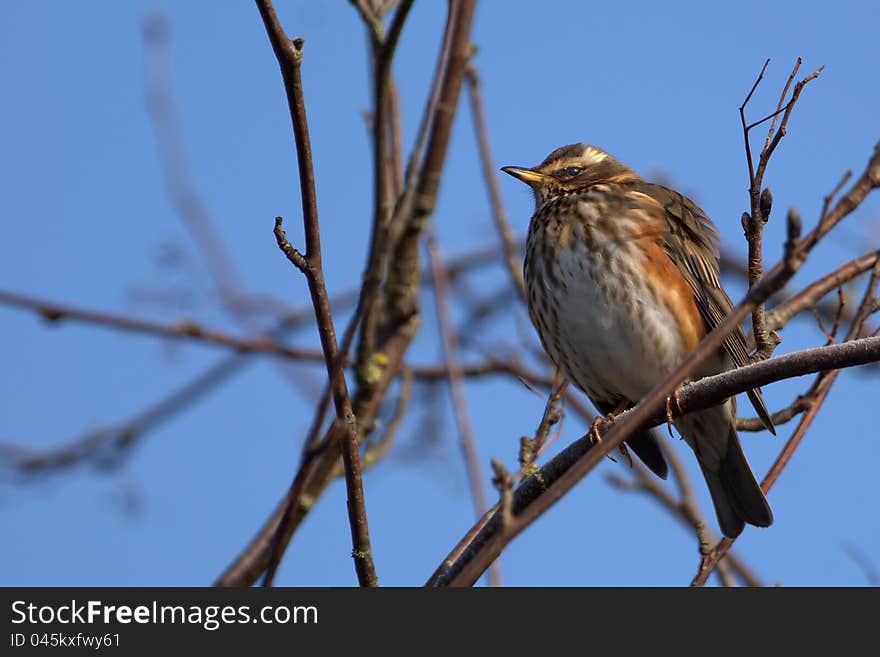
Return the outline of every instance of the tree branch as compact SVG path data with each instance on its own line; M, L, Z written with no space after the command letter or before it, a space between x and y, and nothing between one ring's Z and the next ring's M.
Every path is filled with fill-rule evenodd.
M322 268L320 233L311 150L300 69L303 55L303 39L288 39L269 0L257 0L257 5L281 70L289 106L296 145L306 246L306 252L301 264L309 286L328 372L328 379L333 380L337 351L336 336ZM357 440L357 421L352 409L344 377L339 376L333 390L337 418L345 427L342 439L342 452L348 496L348 513L351 530L354 560L359 582L363 586L377 586L377 578L370 545ZM264 584L270 584L283 550L275 549L267 569ZM281 217L276 219L276 240L286 254L291 251L281 228Z
M503 536L497 535L498 525L489 519L456 561L434 574L428 584L437 585L466 583L479 567L465 568L479 559L480 566L527 525L523 518L531 519L537 516L536 510L550 506L546 502L536 506L545 495L579 467L583 468L586 462L591 470L601 458L612 451L622 439L611 441L614 437L624 435L623 425L628 424L635 429L666 423L666 415L661 407L638 418L636 406L602 427L602 442L594 449L588 435L573 443L521 484L514 492L514 522L509 533ZM880 360L880 338L872 337L811 349L755 363L739 369L697 381L681 388L678 395L679 403L675 416L710 407L731 396L761 385L793 376L835 368L843 368ZM785 372L779 366L779 360L786 364Z
M472 65L467 68L466 77L468 84L474 126L486 188L488 193L493 217L502 245L510 280L524 302L526 301L525 287L522 270L520 251L511 228L503 203L497 180L495 161L491 151L478 74Z
M32 311L53 324L69 320L130 332L139 333L173 339L179 339L203 342L230 347L242 353L265 353L290 359L322 362L324 358L321 352L315 350L290 348L269 337L241 338L219 331L203 327L197 323L186 320L174 325L170 325L109 313L84 309L23 295L0 289L0 303Z
M488 507L480 465L480 461L475 433L468 409L461 370L458 342L449 312L448 303L447 275L439 248L432 234L427 232L427 247L432 274L437 317L448 375L448 382L458 427L459 443L465 463L476 517L480 517ZM489 586L501 586L500 569L496 562L489 570Z
M743 213L742 221L748 244L748 278L750 287L755 285L763 275L762 241L763 229L769 219L772 206L772 194L769 188L763 186L764 175L771 156L779 142L786 133L789 118L803 88L821 72L822 68L795 84L790 101L785 104L787 93L801 65L801 58L798 58L779 99L776 112L765 119L749 125L746 120L745 110L769 63L769 58L764 64L757 80L739 109L748 163L749 181L750 213ZM755 359L764 359L769 357L780 341L779 336L766 328L764 303L756 305L752 313L752 332L756 348ZM750 130L769 118L773 119L767 138L760 154L757 169L753 167L750 143ZM784 104L784 115L778 131L774 134Z

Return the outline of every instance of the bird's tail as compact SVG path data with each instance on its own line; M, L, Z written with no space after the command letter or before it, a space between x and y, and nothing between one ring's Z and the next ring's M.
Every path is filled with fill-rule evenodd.
M773 521L773 515L769 505L745 457L735 428L730 425L726 452L722 457L717 469L711 469L701 463L701 467L712 498L719 524L724 535L733 539L741 533L746 523L761 527L769 527Z

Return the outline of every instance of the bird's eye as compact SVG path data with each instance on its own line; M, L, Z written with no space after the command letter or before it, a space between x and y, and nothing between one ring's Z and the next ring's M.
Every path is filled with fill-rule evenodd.
M579 175L583 171L582 167L575 166L566 167L563 171L566 175L572 177Z

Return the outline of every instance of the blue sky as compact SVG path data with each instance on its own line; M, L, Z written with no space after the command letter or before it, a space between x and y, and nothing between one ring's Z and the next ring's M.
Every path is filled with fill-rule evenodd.
M291 241L302 243L293 141L279 71L252 3L8 3L0 27L0 76L5 92L0 108L0 222L0 287L55 300L168 321L186 318L237 333L240 329L220 308L198 251L170 205L144 100L143 19L158 10L166 14L172 29L172 79L189 168L249 291L297 305L308 302L306 283L277 250L271 231L274 215L283 214ZM645 175L661 171L713 216L730 251L745 254L739 218L747 206L747 178L737 109L766 57L772 64L752 103L754 119L770 111L797 55L805 73L825 64L823 75L806 89L767 176L777 208L765 234L768 263L781 254L784 208L796 204L809 227L816 219L823 198L848 167L860 173L877 139L876 4L851 1L819 13L794 3L742 2L736 6L510 2L487 0L478 6L474 35L496 165L534 165L556 146L581 140L599 145ZM208 585L257 529L289 484L311 408L270 360L257 359L240 375L145 438L117 468L86 466L28 479L0 469L1 585ZM0 306L0 440L41 448L58 445L98 426L123 420L223 356L220 348L176 344L74 324L48 326L25 313ZM846 372L770 498L777 522L769 530L746 530L736 548L767 582L791 585L863 585L868 580L843 547L854 546L880 565L876 467L880 452L871 405L880 389L877 372ZM371 193L369 145L362 115L369 103L364 32L348 2L277 2L287 33L306 37L305 79L329 288L336 291L359 279L369 232ZM501 563L506 585L680 585L689 582L697 564L696 542L652 501L612 490L602 476L624 466L607 462L504 551ZM384 585L420 585L472 523L472 508L446 396L440 395L447 420L429 441L414 412L388 459L364 477L377 570ZM496 239L479 170L468 106L463 103L456 121L433 227L447 255ZM278 575L279 585L355 585L342 483L329 490L295 538ZM545 402L517 383L495 381L467 386L485 473L491 456L515 464L518 436L534 431ZM401 41L396 66L405 138L411 144L425 99L445 14L444 2L417 1ZM818 249L796 281L805 283L845 259L879 247L880 197L872 197ZM776 436L744 434L745 453L760 478L794 427L786 424ZM532 207L528 190L505 176L500 185L514 228L524 232ZM411 351L412 362L436 362L439 357L431 297L426 294L424 332ZM825 341L809 318L787 328L780 353ZM499 345L531 335L524 312L491 330ZM783 406L809 384L806 378L765 388L770 407ZM504 280L497 267L472 279L482 292ZM560 445L578 438L584 428L570 415L563 425ZM174 305L156 303L146 292L174 290ZM299 347L318 343L311 329L293 337ZM675 440L692 474L699 476L689 449ZM707 493L695 478L703 508L709 512ZM730 281L731 297L742 294L741 284Z

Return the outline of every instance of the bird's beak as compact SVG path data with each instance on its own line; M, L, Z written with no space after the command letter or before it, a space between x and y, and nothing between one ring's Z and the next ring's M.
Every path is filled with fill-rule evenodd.
M533 188L543 182L546 178L545 174L537 172L531 169L512 166L507 166L500 169L504 172L518 179Z

